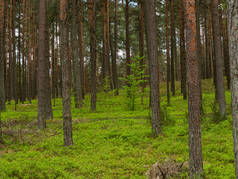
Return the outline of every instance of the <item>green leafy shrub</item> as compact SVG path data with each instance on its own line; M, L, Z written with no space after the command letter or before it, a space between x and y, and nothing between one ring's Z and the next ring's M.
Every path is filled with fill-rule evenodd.
M127 78L122 78L123 82L124 80L126 84L124 87L124 88L126 92L126 100L127 106L129 110L134 111L135 109L135 101L138 96L144 95L139 88L141 84L146 82L145 77L146 77L145 72L145 65L141 65L141 61L145 58L143 57L136 56L136 57L131 59L131 63L130 66L131 70L131 74L126 77Z

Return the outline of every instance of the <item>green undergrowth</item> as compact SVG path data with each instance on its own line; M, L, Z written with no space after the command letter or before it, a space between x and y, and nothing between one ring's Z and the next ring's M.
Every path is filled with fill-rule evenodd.
M171 98L171 105L167 106L165 84L161 84L161 100L162 134L156 138L151 134L150 113L148 109L148 89L143 105L140 104L140 98L136 98L135 111L129 111L126 104L125 91L120 91L120 96L114 96L111 94L105 98L105 94L101 93L98 95L97 112L90 112L89 106L90 100L89 96L85 97L83 109L75 109L72 98L73 135L74 145L68 148L63 146L62 112L62 103L61 99L56 99L53 109L54 119L47 121L47 129L43 131L39 131L36 126L37 112L37 101L32 101L32 104L19 104L15 112L13 104L7 106L7 111L2 113L4 137L5 144L0 147L0 178L76 178L146 178L145 174L148 169L156 162L162 163L167 160L175 160L179 163L183 163L184 169L178 178L187 178L188 174L187 170L188 164L188 133L187 110L187 101L184 101L179 93L179 83L177 86L176 96ZM214 95L212 85L210 80L203 82L203 104L202 127L202 135L204 170L204 174L206 178L235 178L234 160L232 138L232 120L230 114L230 92L226 91L227 109L227 119L219 120L214 120L214 109L211 104L214 104Z

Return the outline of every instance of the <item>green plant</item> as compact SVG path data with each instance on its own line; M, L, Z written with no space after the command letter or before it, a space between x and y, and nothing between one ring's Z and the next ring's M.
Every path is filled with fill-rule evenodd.
M131 74L126 77L127 78L122 78L126 83L127 84L123 87L126 91L126 98L127 106L129 110L134 111L135 109L135 99L139 96L145 95L143 93L139 88L141 84L146 82L145 67L145 65L143 65L142 66L141 61L145 58L143 57L136 56L136 57L131 59L131 63L130 66L131 70Z

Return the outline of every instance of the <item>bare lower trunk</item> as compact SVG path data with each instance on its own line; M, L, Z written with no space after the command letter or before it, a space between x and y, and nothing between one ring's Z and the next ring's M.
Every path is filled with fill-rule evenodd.
M115 9L114 24L114 52L113 50L114 54L112 56L112 74L113 86L115 91L115 95L119 95L118 77L117 66L116 59L117 61L117 54L118 50L117 46L118 40L117 42L118 36L118 0L114 0L115 5Z
M171 74L170 67L170 59L169 44L169 13L168 15L169 11L169 0L166 0L166 49L167 65L167 103L170 104L170 78Z
M0 111L4 111L6 109L5 102L5 95L4 72L4 59L5 54L4 51L5 46L4 39L4 31L5 33L4 26L4 20L3 22L4 16L4 11L5 7L4 0L2 0L0 3L0 35Z
M68 51L68 27L67 29L68 21L67 13L68 7L68 1L66 0L60 0L60 20L61 24L60 33L60 57L62 64L62 86L63 106L63 120L64 140L64 145L67 146L73 145L72 132L72 126L71 107L71 92L70 94L71 88L71 78L72 80L71 73L71 64Z
M184 11L183 0L180 0L179 4L180 12L180 18L179 22L180 32L180 57L181 73L181 91L183 94L183 99L185 100L187 97L187 92L186 85L187 87L186 80L186 58L185 45L184 28L185 23L184 20Z
M238 108L238 60L237 62L238 56L238 32L237 28L238 20L238 1L228 0L227 1L228 26L229 36L229 51L230 59L231 79L231 92L232 108L233 128L233 138L234 146L235 164L236 178L238 178L238 112L237 114Z
M226 112L225 90L224 84L223 67L222 52L221 41L220 24L219 17L218 4L218 0L213 0L211 4L212 12L212 19L213 35L213 39L215 55L216 65L215 63L216 71L216 77L215 75L216 81L216 89L217 95L216 93L217 99L217 101L219 105L219 111L221 116L224 117Z
M171 91L173 96L175 96L175 65L176 55L176 51L175 53L176 48L175 45L176 47L175 31L175 22L174 5L174 0L171 0L170 3L170 18L171 16L170 21L171 27L170 31L171 37L170 35L171 39Z
M0 144L3 143L2 134L1 116L1 111L5 110L5 102L4 79L4 71L3 52L4 45L3 40L4 26L4 22L1 20L4 19L4 1L2 0L0 3L0 35Z
M129 32L130 34L129 27L129 0L126 0L125 13L125 17L126 35L125 33L126 37L126 76L128 76L131 74L130 63L131 65L130 54L130 36Z
M39 24L39 30L38 51L38 72L37 76L38 98L38 125L39 129L44 129L46 126L46 120L52 118L51 97L50 87L49 70L49 54L48 56L49 51L48 50L49 46L48 41L48 31L46 11L46 0L42 0L41 2L40 0L40 10L39 15L40 13ZM24 77L25 78L25 75L23 75ZM24 69L24 64L23 67Z
M91 73L91 109L92 111L96 111L96 30L95 18L96 2L91 0L88 0L88 11L89 15L90 33L90 55Z
M75 106L76 108L80 108L83 106L82 101L81 83L80 72L80 62L79 51L77 35L76 14L76 0L73 0L72 3L73 3L72 10L72 52L73 70L74 87L75 99ZM81 38L80 36L79 38Z
M197 58L196 25L195 4L195 0L185 0L185 7L186 11L185 15L186 19L186 41L187 63L187 71L188 91L189 89L188 96L188 103L189 137L189 170L190 178L194 178L201 177L203 172L202 153L201 135L200 118L200 106L201 102L200 93L200 87L199 80L200 82L199 73L199 64Z
M151 98L152 120L151 118L152 126L152 131L157 135L161 132L160 119L160 106L159 85L159 78L158 73L159 75L158 56L158 49L156 27L156 23L155 4L155 0L147 0L144 2L145 8L145 18L147 46L150 72L150 82Z

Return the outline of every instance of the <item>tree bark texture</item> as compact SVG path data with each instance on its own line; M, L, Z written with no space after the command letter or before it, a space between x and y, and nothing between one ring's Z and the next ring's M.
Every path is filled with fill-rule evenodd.
M2 111L6 110L5 101L5 92L4 75L4 67L5 53L4 47L5 49L4 36L5 31L4 28L4 19L5 1L3 0L0 3L0 111Z
M170 51L169 44L169 0L166 0L166 49L167 65L167 103L170 104L170 87L171 73L170 68L171 70L170 59L170 54L169 49Z
M233 138L234 148L235 164L236 178L238 178L238 1L231 0L227 0L228 29L229 35L229 50L230 60L231 80L231 94L232 108L233 128Z
M92 111L96 111L96 25L95 21L96 13L96 2L92 0L88 0L88 11L89 17L90 35L90 55L91 73L91 109Z
M186 70L186 58L185 43L184 28L185 24L184 15L184 7L183 0L180 0L179 3L179 14L180 12L179 18L180 16L179 22L179 26L180 44L180 56L181 74L181 91L183 95L183 97L184 101L187 97L187 93Z
M152 131L157 135L161 132L160 119L160 106L159 85L159 78L158 73L159 75L158 54L158 48L156 28L155 0L146 0L145 2L144 0L145 14L145 26L146 32L147 48L147 52L149 61L150 75L150 84L151 98L152 120L151 118L152 126Z
M69 41L68 34L68 27L67 29L68 23L68 0L60 0L60 26L61 24L60 33L60 57L62 64L62 85L63 105L63 120L64 140L64 145L67 146L73 145L72 130L72 125L71 106L71 83L72 79L71 68L71 64L69 56L68 48L68 39Z
M77 27L78 25L76 19L77 17L76 12L77 14L76 6L77 8L76 0L73 0L72 3L72 25L71 23L72 29L72 52L73 70L74 88L74 93L75 100L74 98L76 108L82 108L83 105L82 102L81 81L80 75L80 71L81 73L80 64L79 47L77 35ZM81 38L80 36L79 38Z
M215 75L216 81L216 99L219 105L219 111L221 116L224 117L226 112L225 90L224 84L223 67L222 51L221 42L220 22L219 18L218 1L219 0L213 0L212 2L211 0L212 18L212 24L213 34L213 38L215 57L216 77Z
M114 46L113 44L114 48L113 54L114 53L112 56L112 74L113 86L115 91L115 95L119 95L119 89L118 80L117 63L117 55L118 49L117 45L118 41L118 0L114 0L114 11L115 9L114 16Z
M175 51L176 49L175 45L176 46L175 29L175 22L174 5L174 0L171 0L170 3L170 23L171 27L170 31L171 37L170 35L171 39L171 91L173 96L175 96L175 67L176 53Z
M43 130L46 126L46 120L52 118L51 97L50 85L49 72L49 58L48 53L49 55L48 48L49 44L48 43L49 41L47 40L48 36L47 32L48 30L47 24L46 5L46 0L42 0L41 2L40 0L40 8L39 15L40 13L39 20L39 27L38 48L38 72L37 77L38 93L38 128Z
M131 65L130 54L130 38L129 23L129 0L126 0L125 13L125 21L126 25L125 23L126 29L126 76L129 76L131 74L130 63Z
M185 12L186 26L186 50L187 68L188 94L188 109L189 131L189 173L191 178L201 177L203 171L202 154L201 134L200 119L200 104L201 100L200 96L199 71L199 64L197 58L196 25L195 2L195 0L184 0L185 8L186 14Z

